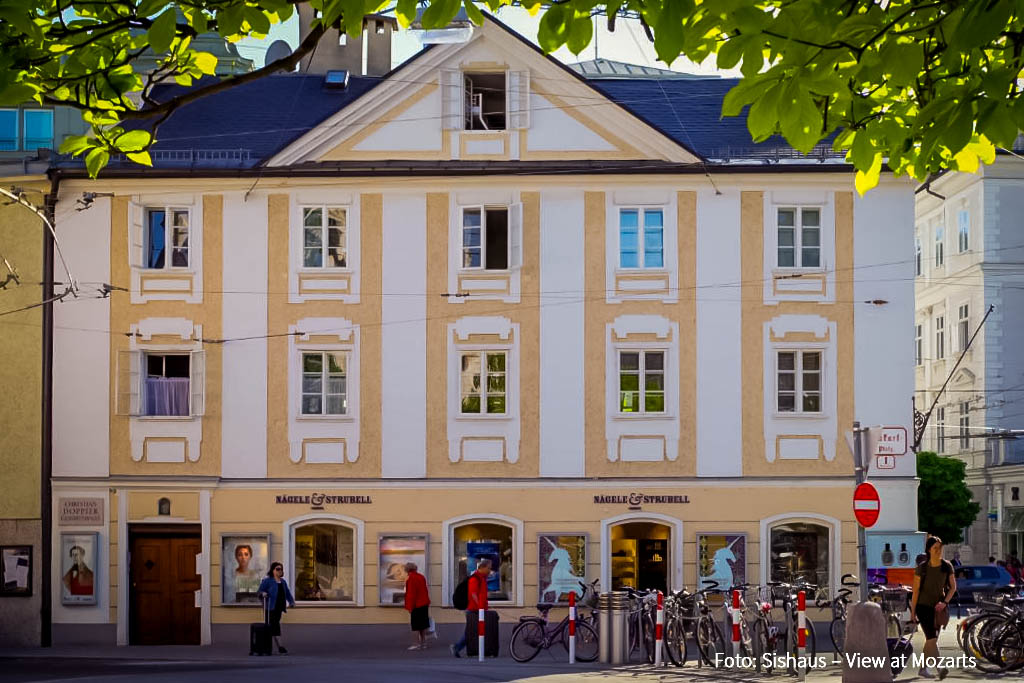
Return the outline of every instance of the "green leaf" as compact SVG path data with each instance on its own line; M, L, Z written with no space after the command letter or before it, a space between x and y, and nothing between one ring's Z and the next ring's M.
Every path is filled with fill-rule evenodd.
M781 84L777 84L770 88L760 97L751 104L748 114L748 128L755 142L760 142L766 139L776 132L779 119L778 107L784 88Z
M417 0L398 0L396 8L396 17L402 29L408 29L412 22L415 20L417 11Z
M538 41L541 48L547 52L552 52L565 44L568 36L568 21L571 20L567 6L561 4L550 6L541 19L538 30Z
M593 23L589 13L583 15L577 14L571 23L567 42L567 46L573 54L578 55L589 45L593 34Z
M218 62L218 58L212 54L207 52L198 52L194 54L194 63L201 73L208 75L215 75Z
M473 0L464 0L464 6L466 10L468 18L475 24L479 26L483 24L484 20L484 16Z
M120 150L127 151L141 150L146 148L152 143L152 136L150 132L145 130L132 130L121 134L115 138L115 143Z
M152 162L150 154L147 150L140 152L130 152L126 153L127 158L134 162L147 166L152 166Z
M69 135L63 140L58 151L63 154L77 155L94 146L95 141L84 135Z
M109 160L109 154L107 150L97 147L87 154L85 161L87 170L91 178L96 178L100 170L106 166Z
M879 181L882 162L882 154L877 152L871 165L866 172L858 169L855 179L855 187L858 193L862 196L868 191L876 186Z
M154 20L147 33L151 49L158 55L167 52L175 35L176 29L176 12L174 8L170 7L161 14Z

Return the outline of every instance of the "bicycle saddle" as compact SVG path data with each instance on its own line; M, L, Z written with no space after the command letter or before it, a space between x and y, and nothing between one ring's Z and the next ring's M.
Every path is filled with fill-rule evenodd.
M556 606L554 603L538 603L535 608L540 611L549 611Z

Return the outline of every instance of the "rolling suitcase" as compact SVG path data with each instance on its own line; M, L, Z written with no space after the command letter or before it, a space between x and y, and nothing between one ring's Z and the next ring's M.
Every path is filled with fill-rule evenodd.
M249 655L267 656L272 655L272 638L266 597L262 598L264 619L263 623L256 623L250 624L250 648Z
M498 657L500 652L500 635L499 616L497 612L488 609L485 613L485 629L484 652L485 657ZM471 613L467 612L466 617L467 657L478 657L478 616L476 612Z

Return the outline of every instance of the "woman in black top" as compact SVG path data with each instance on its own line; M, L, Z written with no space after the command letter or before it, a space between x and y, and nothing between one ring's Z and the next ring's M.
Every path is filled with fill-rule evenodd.
M287 654L287 649L282 646L280 639L281 634L280 623L282 614L286 611L287 606L295 607L295 602L287 583L283 577L283 565L279 562L273 562L267 575L260 584L258 596L267 599L267 609L269 609L269 623L271 627L271 632L280 654Z
M956 581L952 564L942 558L942 540L935 536L929 536L925 544L927 559L916 567L911 602L912 619L919 622L926 637L926 641L923 652L926 662L919 672L922 677L931 678L932 674L927 670L927 659L940 657L937 643L938 631L935 625L936 610L948 610L948 603L956 591ZM948 676L948 668L938 667L938 676L940 680Z

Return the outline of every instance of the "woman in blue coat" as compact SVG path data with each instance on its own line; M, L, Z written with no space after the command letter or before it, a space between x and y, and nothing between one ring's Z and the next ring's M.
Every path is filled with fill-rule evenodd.
M258 590L258 595L262 598L266 598L266 607L269 611L269 623L271 627L271 633L277 646L279 654L287 654L287 649L281 644L280 637L281 633L280 626L281 615L286 611L286 606L295 606L295 602L287 583L283 577L283 565L279 562L273 562L267 575L262 581Z

